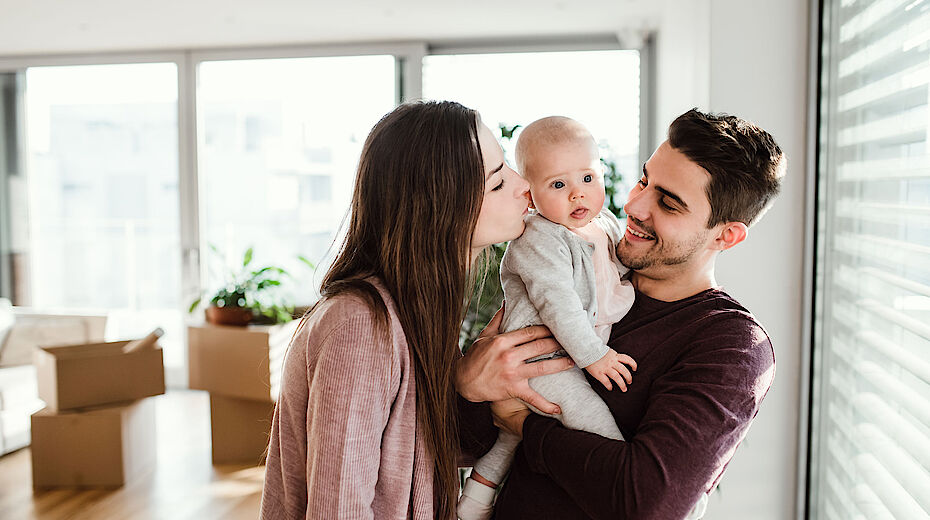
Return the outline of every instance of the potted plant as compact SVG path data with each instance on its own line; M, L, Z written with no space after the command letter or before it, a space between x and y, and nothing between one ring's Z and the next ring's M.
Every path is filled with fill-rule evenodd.
M254 321L274 324L287 322L293 319L294 307L281 301L276 295L277 289L281 284L283 278L291 276L285 269L275 266L267 266L259 268L250 267L253 255L253 247L246 250L239 270L228 271L225 284L209 299L210 304L205 310L206 321L213 324L224 325L244 326ZM189 309L190 314L202 303L203 295L192 303ZM298 256L299 260L315 270L314 264L302 256ZM219 255L215 246L210 245L211 249Z

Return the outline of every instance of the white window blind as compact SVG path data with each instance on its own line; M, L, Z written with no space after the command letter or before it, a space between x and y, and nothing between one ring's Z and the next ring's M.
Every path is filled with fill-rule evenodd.
M930 159L927 154L930 124L930 0L828 0L823 5L820 144L818 192L818 246L815 318L810 512L813 519L930 519Z

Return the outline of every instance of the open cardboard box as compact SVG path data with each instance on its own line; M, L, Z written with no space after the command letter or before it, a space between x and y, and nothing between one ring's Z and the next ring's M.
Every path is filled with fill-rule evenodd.
M57 413L45 408L32 415L31 421L32 435L31 448L33 483L34 488L61 487L118 487L153 468L156 460L155 404L151 398L120 405Z
M298 324L295 320L282 325L241 327L212 325L188 326L189 384L190 389L205 390L215 395L267 402L275 402L279 392L281 371L288 344Z
M268 443L275 404L265 401L246 400L211 394L210 399L212 449L212 459L214 464L263 464Z
M36 369L39 396L52 412L127 401L165 393L163 355L162 348L146 348L124 354L122 347L130 341L44 347L36 350L34 361Z

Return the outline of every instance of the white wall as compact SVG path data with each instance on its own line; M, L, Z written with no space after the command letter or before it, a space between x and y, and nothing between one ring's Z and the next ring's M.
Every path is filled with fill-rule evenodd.
M706 109L710 98L710 0L665 0L656 28L656 86L655 101L656 119L654 141L657 145L665 140L668 126L678 115L694 107Z
M763 0L669 0L660 23L657 45L658 106L657 142L661 142L670 120L692 106L736 115L755 122L773 134L789 158L789 171L779 199L761 222L752 228L746 242L723 254L718 261L717 280L727 291L753 312L768 331L775 348L777 363L776 379L749 434L736 453L708 507L707 520L736 519L783 520L795 517L797 492L799 399L801 383L802 276L804 232L806 145L808 5L804 0L767 1Z

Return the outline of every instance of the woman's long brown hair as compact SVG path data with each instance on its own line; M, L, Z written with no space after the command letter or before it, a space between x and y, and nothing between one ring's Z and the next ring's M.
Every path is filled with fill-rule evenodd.
M394 300L415 370L417 417L434 460L434 491L437 519L452 519L458 492L457 457L459 450L455 391L452 377L465 301L472 234L476 225L484 190L484 169L478 137L478 113L455 102L414 102L401 105L378 121L366 140L359 163L347 233L335 261L322 282L321 295L325 298L349 291L362 297L374 311L382 334L389 333L387 310L376 289L364 280L372 275L381 279Z

